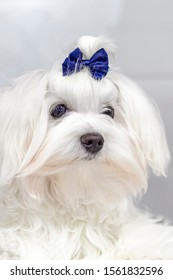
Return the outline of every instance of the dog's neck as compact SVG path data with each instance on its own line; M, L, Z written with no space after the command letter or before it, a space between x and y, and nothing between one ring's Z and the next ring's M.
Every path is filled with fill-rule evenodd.
M22 198L25 198L22 203L26 203L26 207L29 202L29 207L38 209L37 204L44 205L48 210L57 211L63 215L71 215L79 219L95 219L102 220L115 211L118 215L126 212L128 205L131 200L131 188L132 188L130 180L119 180L123 177L111 172L109 168L103 168L102 164L82 163L84 164L73 165L63 169L55 175L46 177L40 176L29 176L18 180L18 187L22 193Z

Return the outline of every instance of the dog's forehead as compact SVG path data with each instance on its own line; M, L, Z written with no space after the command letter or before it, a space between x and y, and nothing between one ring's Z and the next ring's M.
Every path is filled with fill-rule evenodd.
M78 111L90 111L88 110L94 111L101 107L113 104L117 101L118 97L118 91L116 86L107 78L100 80L96 80L91 77L88 73L84 72L76 73L65 77L61 76L63 75L57 77L52 81L51 86L51 90L55 96L57 101L67 103L65 104L70 104L71 107Z

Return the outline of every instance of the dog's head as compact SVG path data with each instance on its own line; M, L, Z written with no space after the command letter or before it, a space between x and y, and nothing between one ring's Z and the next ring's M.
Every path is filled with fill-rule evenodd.
M0 96L0 183L5 185L15 177L32 175L51 176L65 171L67 175L71 167L74 171L80 168L103 180L104 176L108 178L113 178L118 181L129 182L136 190L146 188L147 166L151 167L156 175L164 175L169 161L169 153L164 130L157 107L132 81L117 73L111 66L106 76L98 80L92 77L88 67L84 67L81 71L77 71L69 75L63 76L61 68L55 66L50 73L37 72L22 76L10 87L1 91ZM79 39L77 46L82 52L85 59L90 59L99 49L103 48L110 55L115 51L112 42L99 38L85 36Z

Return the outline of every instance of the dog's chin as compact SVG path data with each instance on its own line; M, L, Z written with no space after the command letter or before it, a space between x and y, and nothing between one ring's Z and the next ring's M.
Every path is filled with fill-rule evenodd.
M129 197L140 195L142 191L146 189L147 183L147 177L137 160L132 157L128 161L119 155L116 156L108 153L104 154L102 150L97 153L88 153L84 151L81 153L71 153L60 156L60 154L52 156L37 169L35 171L34 166L28 165L22 175L21 181L23 182L24 188L28 195L37 199L47 200L49 196L57 205L62 205L67 209L77 211L76 206L80 204L84 206L89 205L98 206L98 209L106 209L108 204L112 207L121 203L125 199L129 199ZM42 158L35 159L35 166L37 166Z
M125 180L133 182L133 184L141 186L142 185L146 185L146 179L147 177L146 170L142 168L140 164L135 160L129 163L119 159L119 161L113 159L103 155L101 152L99 152L94 154L88 153L78 156L71 158L70 157L66 158L52 158L43 165L36 173L43 176L49 176L60 175L64 173L68 174L72 169L74 172L80 172L84 174L87 173L88 177L93 176L99 176L104 174L104 179L112 177L115 181L120 180Z
M87 153L80 155L82 156L70 157L70 156L66 158L53 157L51 158L35 172L37 175L43 175L45 176L56 175L69 169L70 168L74 167L77 168L83 166L85 166L85 168L90 168L90 166L94 166L98 167L101 165L107 165L103 159L100 152L96 154ZM29 168L26 168L26 173L27 173L27 169ZM26 174L29 175L31 175L30 174Z

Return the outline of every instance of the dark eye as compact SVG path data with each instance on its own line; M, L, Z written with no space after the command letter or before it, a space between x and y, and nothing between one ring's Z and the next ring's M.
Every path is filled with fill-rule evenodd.
M106 107L102 113L103 114L105 114L111 117L112 118L114 118L114 110L111 106L107 106L109 107Z
M61 104L56 105L52 110L51 113L50 113L53 118L59 118L63 116L67 111L68 110L66 106L67 105Z

